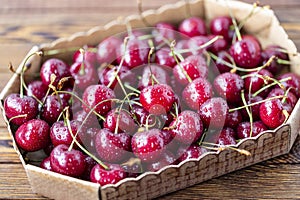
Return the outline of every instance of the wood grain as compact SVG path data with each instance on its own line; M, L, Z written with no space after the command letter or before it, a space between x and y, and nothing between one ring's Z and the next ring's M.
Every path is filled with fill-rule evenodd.
M95 26L102 25L118 17L133 14L137 14L137 6L135 0L116 0L112 1L98 0L87 0L69 1L53 0L49 1L39 0L29 0L25 1L13 0L0 0L0 91L11 76L7 66L9 62L16 66L18 65L32 45L46 42L50 42L57 38L70 36L72 34L79 31L86 31ZM300 140L298 139L290 153L250 167L226 175L180 191L170 194L158 199L295 199L300 198ZM30 188L25 172L17 155L12 147L12 141L7 131L6 126L1 115L0 120L0 199L47 199L33 193ZM300 48L300 0L260 0L261 4L266 5L271 5L283 26L292 40ZM157 0L143 0L144 9L150 9L157 8L166 3L174 3L178 0L167 0L163 1ZM244 0L244 2L254 3L254 0Z

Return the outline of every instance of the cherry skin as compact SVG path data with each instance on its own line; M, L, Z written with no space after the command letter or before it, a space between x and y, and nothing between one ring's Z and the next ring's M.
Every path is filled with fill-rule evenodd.
M152 163L149 163L147 166L147 170L149 171L153 171L153 172L157 171L166 166L167 166L171 165L176 164L176 160L175 156L172 152L168 151L165 151L162 155L160 160Z
M68 151L68 146L63 144L59 144L61 145L56 146L51 153L50 158L51 163L51 167L53 171L61 174L70 176L75 177L79 177L84 173L85 167L85 156L81 151L73 149L69 150Z
M206 26L204 20L198 17L191 17L182 21L179 26L179 31L180 33L185 35L189 37L199 36L202 35L206 35L207 33Z
M199 109L199 113L201 120L202 120L205 127L214 128L214 129L221 128L224 126L226 117L228 113L229 108L226 101L223 98L219 97L214 97L210 99L209 99L202 104Z
M103 123L103 127L109 130L114 133L117 127L117 133L119 133L124 132L129 134L132 135L137 131L137 127L130 113L124 110L116 109L111 109L113 110L109 111L104 122Z
M194 55L198 55L202 53L204 53L202 52L208 48L206 47L207 48L202 48L200 49L199 47L205 44L209 41L209 38L206 36L193 36L195 37L191 37L188 41L188 48L191 52Z
M88 156L85 156L85 169L83 173L80 177L81 179L85 180L90 181L90 174L93 168L97 163L94 159Z
M217 76L214 81L214 87L216 91L219 95L225 99L230 103L236 103L241 102L241 91L244 87L244 82L242 78L238 75L233 73L227 72Z
M234 110L236 111L228 112L228 113L225 120L225 126L228 127L235 129L238 125L239 124L242 122L243 118L243 117L240 110ZM233 108L235 107L231 105L228 105L230 109Z
M92 66L94 67L98 65L97 58L97 53L94 51L95 47L89 46L84 46L83 49L84 49L83 53L79 50L75 51L75 53L73 55L73 63L83 63L81 62L87 63Z
M63 61L59 59L55 58L51 58L51 59L46 60L43 64L40 71L40 76L43 83L44 84L47 86L51 83L51 77L53 73L56 77L52 85L56 87L58 83L62 78L71 77L70 71L69 70L69 66Z
M194 144L190 145L192 146L186 147L181 147L179 148L177 153L178 161L179 163L186 160L191 159L197 159L203 154L207 152L207 150L206 149Z
M98 63L102 64L105 63L113 63L116 61L117 57L116 53L116 49L120 48L121 44L122 46L122 42L119 38L115 37L109 37L100 42L98 46L97 57Z
M261 54L262 58L262 64L263 64L267 63L272 56L276 56L276 58L272 61L270 65L265 68L274 74L278 74L284 67L289 66L284 64L279 64L276 59L277 58L287 61L289 60L288 55L289 54L282 52L284 51L284 49L277 45L269 45L263 50ZM281 51L282 49L283 51Z
M165 149L165 145L164 141L165 141L164 137L159 129L151 129L151 130L139 132L133 135L131 142L132 150L135 155L143 161L148 162L154 162L159 160L162 153Z
M242 122L242 123L238 125L237 130L237 135L239 139L242 139L250 137L250 136L253 137L257 136L258 134L266 130L267 130L267 128L264 124L263 122L259 121L254 121L252 127L252 135L250 135L251 131L251 126L250 122Z
M131 109L130 112L140 126L146 126L146 124L151 127L156 124L155 120L155 116L151 115L150 114L145 108L134 104Z
M95 135L94 140L95 148L97 152L100 159L101 160L111 163L120 163L120 162L128 160L131 155L132 157L131 148L131 138L129 134L125 133L119 133L115 134L107 129L102 129Z
M260 45L257 40L249 36L244 36L242 39L234 43L230 48L230 53L234 60L237 65L241 67L247 68L247 69L256 67L260 64L261 60L261 49Z
M259 111L260 109L260 105L262 104L257 104L248 107L251 113L251 115L254 121L256 121L260 119ZM245 99L247 104L249 105L249 104L261 102L263 101L263 98L260 96L252 96L246 95ZM241 112L242 115L244 120L247 121L249 120L249 115L246 109L242 109Z
M189 82L187 76L190 77L191 80L193 80L200 77L205 78L207 78L208 74L208 67L206 62L204 58L200 55L191 55L193 56L189 56L183 61L179 64L174 67L173 70L173 74L177 82L178 82L182 85L186 86Z
M42 161L40 165L41 168L49 171L53 171L51 165L50 157L51 156L47 157L44 159Z
M140 96L140 102L146 110L150 113L155 115L166 114L171 108L175 100L175 95L171 87L165 84L154 84L156 85L146 87L141 91Z
M187 106L191 109L194 110L198 110L201 105L208 99L212 97L212 87L210 83L205 79L200 77L194 80L186 86L182 93L182 98Z
M230 28L233 26L232 20L230 17L226 16L221 16L214 18L210 23L210 30L212 34L216 35L220 35L224 37L228 42L231 42L234 34L234 30Z
M252 72L249 74L250 76L245 78L244 81L244 85L246 92L249 92L254 93L258 91L260 89L266 85L267 85L272 81L267 80L267 77L273 78L274 77L272 73L265 69L262 69L256 72ZM268 92L267 88L263 93L268 93ZM259 94L262 95L262 93ZM264 77L261 77L262 76Z
M296 104L298 100L298 98L293 94L295 93L289 92L286 94L286 91L280 88L273 88L275 89L271 90L267 97L268 98L281 96L285 96L286 95L285 99L282 103L284 110L285 110L289 113L291 113ZM282 100L283 100L283 98L279 98Z
M218 135L218 138L216 143L220 145L235 145L236 143L236 138L235 140L236 131L235 133L234 129L227 127L226 127L222 129Z
M38 103L34 98L29 96L25 96L21 97L20 94L12 93L5 98L4 103L4 108L5 114L8 119L11 119L10 122L16 125L21 125L26 122L37 117L38 113Z
M278 77L278 79L279 81L286 78L291 78L288 80L280 83L282 83L282 84L286 89L291 88L292 88L291 91L292 92L299 98L300 96L300 76L294 73L290 72L288 73L286 73Z
M153 28L152 35L154 36L154 40L156 45L160 45L166 42L164 41L167 40L169 42L171 42L176 39L176 34L175 36L176 30L176 28L171 24L164 22L160 22L156 24L154 30Z
M218 38L216 41L209 46L208 46L207 50L214 53L215 54L216 54L221 51L227 50L228 44L228 42L223 38ZM211 40L217 36L218 35L209 35L208 38L208 40Z
M104 116L105 115L109 112L114 104L115 103L109 99L115 99L115 94L113 90L104 85L90 85L90 86L86 88L82 96L84 104L82 105L85 112L89 112L91 108L92 109L99 114Z
M100 128L100 125L98 120L95 114L93 113L89 113L85 112L84 110L81 110L77 111L74 115L73 120L80 121L78 122L83 123L83 126L87 128L95 127L96 128ZM87 118L88 113L89 114L89 115Z
M215 70L215 74L221 74L227 72L231 72L229 71L233 68L231 68L225 64L225 62L231 64L233 64L231 60L230 61L230 56L228 52L226 51L221 51L217 53L217 58L218 56L217 60L215 60L216 69L213 70Z
M271 129L274 129L283 124L286 118L286 117L283 112L284 109L280 99L274 99L273 100L269 100L265 102L260 105L260 118L263 123L268 127Z
M33 119L27 122L26 122L20 126L17 130L15 134L15 138L17 145L23 149L23 150L31 152L34 151L40 150L46 147L50 144L50 140L49 133L50 128L48 124L44 121L39 119Z
M26 92L27 96L35 96L37 99L42 100L43 100L43 99L46 95L48 88L47 86L43 84L43 82L39 80L36 80L31 82L27 85L27 89Z
M187 110L181 112L175 120L171 123L169 127L171 128L170 132L173 138L181 143L183 143L189 145L196 141L202 136L204 128L201 120L199 116L196 112L195 112Z
M112 164L108 165L109 169L106 169L101 166L102 165L96 164L92 169L90 174L90 178L91 182L101 184L99 185L104 186L108 184L115 184L121 180L126 178L127 177L127 173L125 171L121 166L116 164Z
M176 61L172 55L171 52L170 48L164 47L156 51L155 56L155 63L156 63L160 65L167 66L172 68L176 65Z

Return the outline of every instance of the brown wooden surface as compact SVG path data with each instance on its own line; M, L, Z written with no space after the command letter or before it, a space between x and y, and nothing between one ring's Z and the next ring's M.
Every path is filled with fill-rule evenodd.
M30 48L35 44L50 42L55 39L61 37L68 36L75 32L82 31L86 31L94 26L102 25L109 21L118 17L137 13L136 0L115 0L111 1L101 0L76 0L70 1L53 0L49 1L39 0L29 0L25 1L15 0L0 0L0 90L4 87L11 75L7 67L9 62L17 66ZM168 195L159 199L300 199L300 140L297 140L292 150L289 154L244 169ZM0 199L44 199L44 198L32 192L27 180L26 175L16 154L12 147L11 140L1 116L0 121ZM300 50L300 0L261 0L260 2L265 5L270 5L291 38ZM173 3L177 0L143 0L144 9L148 9L157 8L166 3ZM253 3L254 0L245 0L245 2Z

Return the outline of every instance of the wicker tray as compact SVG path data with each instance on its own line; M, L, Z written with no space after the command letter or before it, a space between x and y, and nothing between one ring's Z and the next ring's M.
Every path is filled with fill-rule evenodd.
M147 172L137 178L127 178L114 185L107 185L103 187L97 184L62 175L54 172L47 171L33 165L25 163L17 146L13 140L15 150L19 155L28 177L33 191L50 198L61 199L150 199L208 180L245 167L289 152L299 132L300 126L300 102L299 100L287 122L275 130L262 133L254 138L244 139L239 142L235 147L247 150L251 153L251 156L245 156L235 151L227 150L219 152L211 152L203 154L200 158L187 161L175 166L168 166L156 172ZM50 50L71 47L82 46L86 44L91 45L96 45L103 39L108 36L122 32L126 30L126 23L130 23L133 28L145 27L140 16L136 15L130 16L123 21L117 20L109 23L102 27L96 27L87 32L77 33L68 38L62 38L51 43L33 47L28 54L41 50ZM298 52L295 45L288 37L272 11L258 8L260 10L248 20L245 25L245 29L248 33L256 35L263 47L269 44L278 44L292 53ZM252 5L234 1L202 0L197 0L189 2L189 6L192 15L203 17L208 21L217 16L222 15L228 15L228 9L229 7L233 14L238 20L245 18L252 9ZM177 24L186 17L186 2L178 2L177 4L164 6L157 10L150 10L143 13L143 17L152 25L160 21L165 21ZM8 94L19 91L19 77L14 74L0 95L2 101ZM31 73L38 72L43 61L40 57L36 56L30 60L31 64L31 69L26 73ZM300 74L300 56L290 55L290 59L292 63L290 71ZM66 59L71 59L72 53L60 53L58 57ZM10 133L13 139L13 133L3 111L4 116ZM17 71L21 71L22 62ZM2 103L0 108L4 109Z

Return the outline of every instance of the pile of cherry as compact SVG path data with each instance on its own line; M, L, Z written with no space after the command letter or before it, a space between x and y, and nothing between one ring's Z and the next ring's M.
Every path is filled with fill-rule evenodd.
M163 21L151 29L129 30L127 34L120 37L110 36L94 47L84 47L75 51L72 63L54 57L45 61L40 68L40 78L25 85L23 74L27 69L26 64L20 76L21 80L21 94L9 94L4 101L4 109L11 126L15 127L14 135L17 144L26 157L26 152L44 151L47 156L41 163L42 168L70 176L92 181L104 185L117 182L127 177L136 177L140 174L149 171L156 171L167 165L175 165L187 159L197 158L205 152L223 150L233 146L241 139L255 136L268 129L274 129L284 123L293 109L300 94L300 79L295 73L281 73L288 70L289 62L287 52L279 46L271 45L262 49L260 42L254 36L238 31L242 27L234 26L234 20L226 16L216 17L208 25L201 18L191 17L181 22L178 27ZM247 152L240 149L236 150L247 155ZM48 52L37 52L40 56Z

